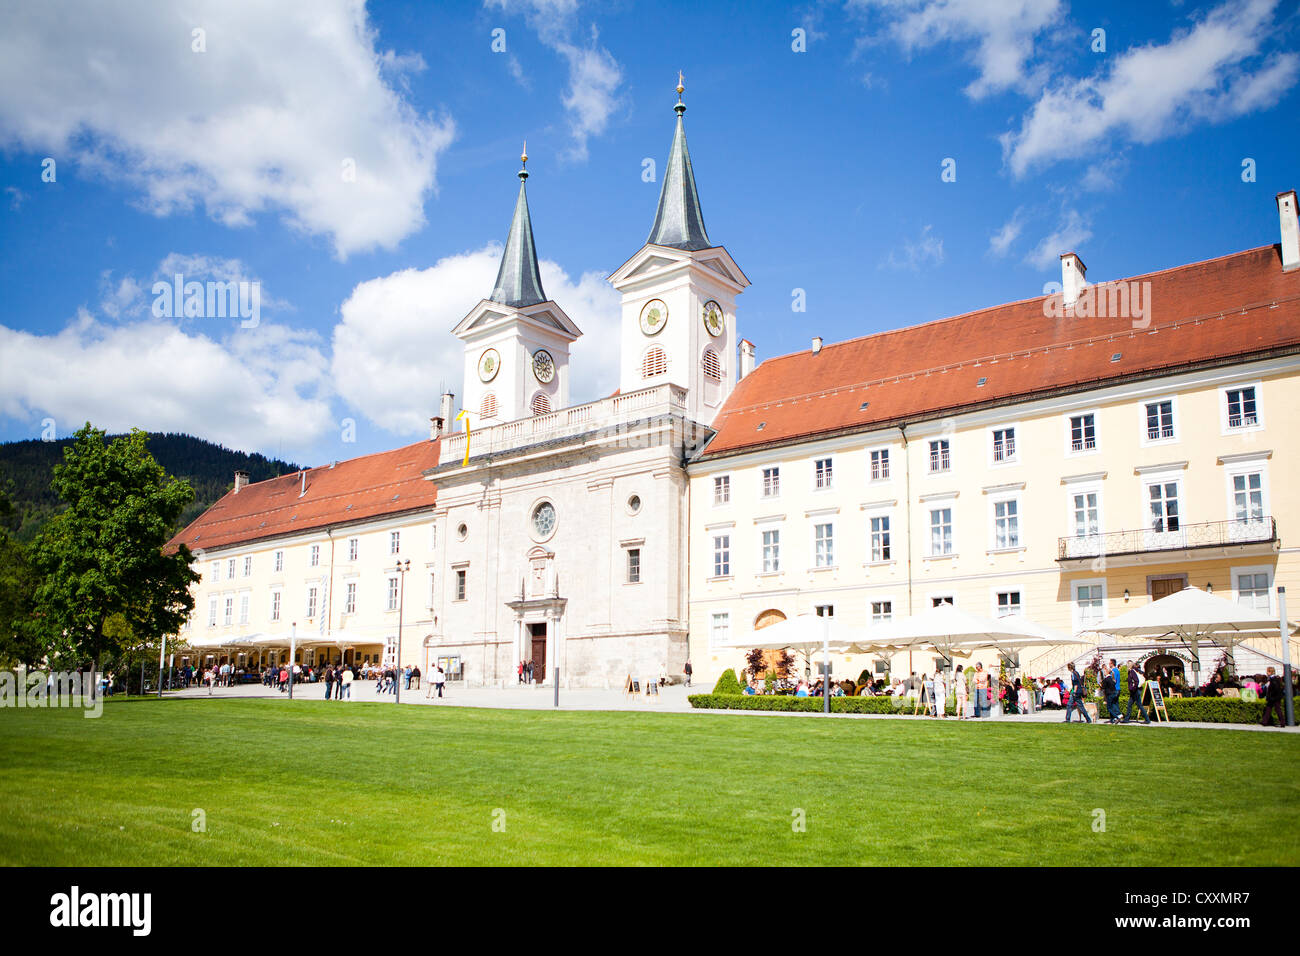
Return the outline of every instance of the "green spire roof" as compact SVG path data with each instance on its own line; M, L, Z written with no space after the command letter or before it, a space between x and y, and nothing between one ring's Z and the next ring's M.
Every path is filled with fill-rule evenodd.
M684 103L676 103L677 122L668 163L665 171L654 224L646 242L686 250L701 250L712 246L706 231L683 126ZM679 97L682 88L679 81Z
M542 287L526 193L526 180L528 175L526 168L520 170L519 176L521 183L513 218L496 280L490 300L512 308L521 308L537 304L548 300ZM520 158L526 163L526 153Z

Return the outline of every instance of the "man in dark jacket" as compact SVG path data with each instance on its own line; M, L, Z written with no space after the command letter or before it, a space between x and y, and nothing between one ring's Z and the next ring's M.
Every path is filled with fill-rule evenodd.
M1275 673L1275 669L1270 666L1267 670L1267 683L1263 689L1265 704L1262 725L1266 727L1271 726L1273 714L1276 713L1278 727L1283 729L1286 725L1284 705L1284 680Z
M1088 724L1092 723L1084 705L1085 685L1083 676L1076 668L1072 661L1068 666L1070 675L1070 695L1066 710L1065 722L1070 722L1073 709L1077 707L1080 714Z
M1123 722L1131 722L1131 717L1135 704L1144 723L1150 724L1151 720L1144 706L1142 681L1138 670L1130 660L1127 664L1127 685L1129 697L1129 701Z
M1119 682L1120 674L1115 659L1110 659L1108 668L1103 668L1103 676L1102 687L1106 706L1110 716L1109 722L1113 724L1118 723L1120 717L1118 704L1119 696Z

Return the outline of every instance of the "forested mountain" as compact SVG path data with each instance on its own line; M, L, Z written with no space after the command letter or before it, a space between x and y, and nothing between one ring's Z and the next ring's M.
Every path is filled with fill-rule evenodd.
M232 487L234 470L246 470L254 482L299 470L298 465L256 454L235 451L193 436L174 433L149 433L148 440L149 451L169 474L189 480L195 491L196 500L182 515L180 526L185 526ZM62 506L50 487L53 466L63 461L63 449L74 441L70 438L53 441L29 440L0 444L0 489L7 488L13 505L10 525L19 540L29 540L44 521Z

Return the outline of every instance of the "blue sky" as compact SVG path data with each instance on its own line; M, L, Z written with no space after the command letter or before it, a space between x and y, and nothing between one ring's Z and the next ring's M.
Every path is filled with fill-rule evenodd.
M593 399L616 388L617 297L603 280L645 242L659 188L642 177L646 158L662 168L671 138L677 69L686 73L687 130L709 235L731 253L754 283L738 301L739 328L765 358L806 348L813 333L834 341L1040 294L1059 274L1058 253L1077 250L1095 281L1131 275L1278 241L1275 193L1297 187L1300 13L1292 1L1232 0L1216 3L911 0L790 5L489 0L483 3L205 1L83 4L57 0L0 11L0 293L0 440L39 437L50 419L61 436L88 419L104 427L187 431L231 445L319 464L423 438L442 389L460 392L462 352L449 330L489 290L513 206L521 140L528 138L530 207L547 290L587 333L574 348L573 400ZM263 308L256 330L229 319L155 317L152 282L181 270L189 278L259 281ZM807 313L791 312L793 290L805 290ZM42 181L45 159L55 160L55 182ZM955 160L955 182L941 178L946 159Z

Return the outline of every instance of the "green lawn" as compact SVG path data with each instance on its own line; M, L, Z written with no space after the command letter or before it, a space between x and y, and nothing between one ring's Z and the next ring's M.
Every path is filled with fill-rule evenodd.
M491 864L1298 864L1300 856L1300 737L1278 733L1069 725L1022 726L738 715L503 711L314 701L110 700L97 721L70 710L0 710L0 863L72 865ZM207 832L191 832L193 810L205 812ZM1106 832L1093 832L1095 808L1105 810ZM793 828L796 807L805 813L806 833Z

